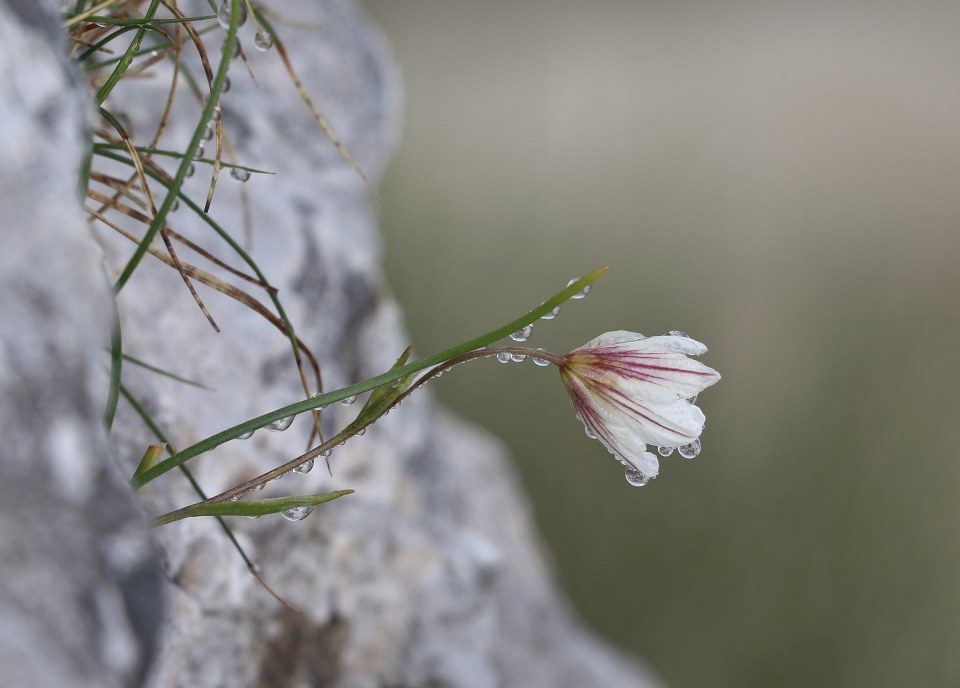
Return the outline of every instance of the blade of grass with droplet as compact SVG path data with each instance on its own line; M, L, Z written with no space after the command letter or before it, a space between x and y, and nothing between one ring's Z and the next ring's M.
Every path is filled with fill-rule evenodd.
M200 502L160 516L155 519L154 526L166 525L183 519L204 516L258 516L277 513L299 507L314 507L353 493L352 488L319 494L282 497L243 501Z

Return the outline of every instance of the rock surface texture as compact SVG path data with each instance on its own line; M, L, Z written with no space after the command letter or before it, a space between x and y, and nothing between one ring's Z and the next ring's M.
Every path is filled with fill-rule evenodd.
M67 69L55 15L46 15L32 2L6 0L0 63L3 235L0 259L2 354L0 410L8 431L0 468L0 684L15 686L291 687L643 687L657 684L639 665L609 649L580 626L554 585L525 503L500 444L439 408L424 389L369 430L332 453L330 476L321 462L307 475L290 474L266 487L263 496L355 488L356 494L326 505L298 523L275 516L230 521L239 541L260 567L264 578L301 613L280 605L256 582L214 519L192 519L147 533L148 516L197 501L185 478L173 471L144 487L138 504L124 483L153 436L123 399L109 441L101 429L110 306L99 256L74 197L88 103L81 82ZM223 173L209 213L247 245L278 293L299 335L318 356L327 390L383 372L408 343L401 316L382 275L376 200L312 119L275 53L252 50L253 28L241 33L256 85L238 59L230 69L231 89L221 99L228 160L278 172L240 184ZM214 333L175 272L149 256L118 297L125 353L213 388L203 391L125 364L122 380L173 443L182 446L304 396L287 339L251 310L200 286L201 295L223 332ZM296 27L277 24L305 87L370 179L378 179L397 140L399 103L398 79L382 39L351 1L300 1L276 6ZM202 487L211 495L302 453L309 433L309 417L301 416L284 432L259 431L248 441L232 441L190 463ZM125 112L134 133L151 131L170 82L162 77L122 84L107 106ZM239 262L196 216L182 208L170 216L170 226L234 265ZM184 146L200 108L184 95L160 147ZM132 244L102 228L95 231L112 279L132 252ZM324 432L336 431L352 418L359 405L325 410ZM202 199L210 179L200 164L186 191ZM203 3L180 2L185 13L202 13ZM181 248L181 259L201 265L202 259Z

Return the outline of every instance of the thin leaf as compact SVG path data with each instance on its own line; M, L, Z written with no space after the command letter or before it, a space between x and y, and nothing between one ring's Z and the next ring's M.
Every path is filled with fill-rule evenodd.
M182 519L203 516L258 516L277 513L299 507L314 507L353 493L352 488L321 494L283 497L244 501L202 502L156 517L154 527L168 524Z

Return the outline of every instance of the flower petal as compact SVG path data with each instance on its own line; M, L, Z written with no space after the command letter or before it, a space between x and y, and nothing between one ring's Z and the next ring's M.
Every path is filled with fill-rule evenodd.
M603 348L622 343L642 340L645 338L643 334L620 330L605 333L591 340L582 346L574 351L590 348Z

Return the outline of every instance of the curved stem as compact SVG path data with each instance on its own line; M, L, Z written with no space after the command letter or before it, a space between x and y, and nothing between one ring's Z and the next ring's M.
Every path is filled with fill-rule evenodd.
M155 524L161 525L189 516L202 505L215 504L238 498L258 486L281 477L289 471L321 455L348 440L389 412L429 380L462 363L484 357L494 356L500 353L511 353L540 358L560 367L566 364L566 357L539 349L516 346L486 347L465 353L444 362L431 369L380 411L361 422L352 423L339 433L312 449L279 466L207 499L158 517Z
M606 266L580 278L537 307L515 320L484 335L347 387L288 405L222 431L182 450L146 471L133 477L131 482L134 487L138 488L188 460L248 432L256 430L276 421L328 405L379 387L417 372L477 351L534 322L601 277L607 271ZM534 350L517 347L529 356ZM543 352L536 352L538 357L547 359ZM477 356L490 355L489 349Z

